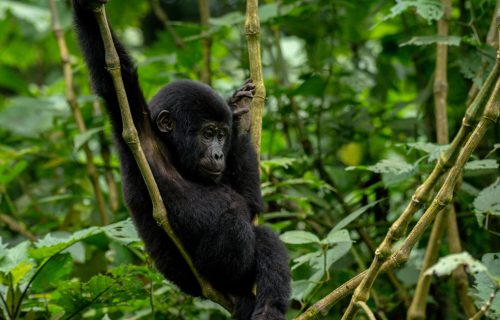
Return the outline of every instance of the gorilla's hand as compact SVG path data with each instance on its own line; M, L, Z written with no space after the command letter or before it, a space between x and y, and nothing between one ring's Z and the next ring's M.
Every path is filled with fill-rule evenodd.
M233 113L233 117L238 118L245 114L249 112L249 107L255 93L255 85L250 78L245 82L243 86L236 91L229 100L228 104L229 104Z
M108 0L73 0L75 7L79 7L87 9L93 9L98 7L99 6L108 2Z

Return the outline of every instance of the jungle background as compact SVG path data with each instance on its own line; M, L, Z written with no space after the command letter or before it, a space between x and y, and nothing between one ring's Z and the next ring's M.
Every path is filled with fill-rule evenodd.
M448 35L437 35L437 25L445 12L445 5L439 0L282 0L260 3L261 44L264 78L267 94L262 125L261 164L262 192L267 206L258 223L271 226L288 246L293 280L289 319L294 317L371 264L374 250L436 162L444 146L437 143L436 134L440 127L452 137L460 126L465 111L495 63L497 40L495 20L498 0L452 0L448 21ZM54 1L69 56L62 60L53 29L50 6L46 0L0 0L0 319L226 319L228 314L214 303L186 296L164 280L146 256L121 199L119 166L102 102L91 93L87 72L72 29L70 1ZM111 1L106 8L111 25L137 62L140 80L146 97L151 98L166 82L182 78L203 80L227 97L249 77L248 55L244 30L245 2L240 0L209 1L210 18L202 23L198 0ZM487 317L500 320L500 294L494 295L500 288L500 181L498 172L500 129L493 124L465 168L453 200L459 236L451 240L445 231L437 250L440 258L456 252L456 245L471 256L463 257L466 288L458 286L465 278L449 276L457 264L442 259L443 278L434 276L427 299L427 319L465 319L485 304ZM412 251L407 263L376 280L368 305L379 319L406 319L429 238L429 230ZM447 46L447 124L435 120L436 45ZM333 306L326 319L339 319L349 300L345 298ZM73 92L67 92L68 79L63 76L63 61L71 70ZM480 272L469 272L472 265L481 265ZM410 226L423 213L419 211Z

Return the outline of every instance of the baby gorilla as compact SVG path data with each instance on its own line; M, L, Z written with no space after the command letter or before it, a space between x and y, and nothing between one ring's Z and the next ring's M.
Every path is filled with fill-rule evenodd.
M176 81L166 86L147 104L140 88L136 71L130 58L118 40L112 36L120 58L122 75L133 119L143 148L165 204L173 230L182 242L199 272L217 289L231 296L235 302L234 317L238 319L284 319L290 294L290 278L286 250L276 234L266 227L252 225L253 217L263 210L257 159L247 132L241 128L241 116L246 113L254 91L254 85L248 81L227 103L207 85L191 81ZM73 0L75 23L81 48L90 71L94 89L105 101L111 119L120 160L124 197L139 233L160 272L183 291L194 296L202 296L200 286L172 241L156 223L152 215L152 204L145 184L132 154L122 137L122 124L118 102L112 80L106 69L103 44L92 8L106 0ZM256 283L256 296L251 292Z

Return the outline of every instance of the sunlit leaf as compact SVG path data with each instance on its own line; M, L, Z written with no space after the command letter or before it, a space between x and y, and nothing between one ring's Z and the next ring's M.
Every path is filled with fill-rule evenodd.
M418 46L422 46L434 44L442 44L450 46L459 46L461 41L461 38L457 36L441 36L435 35L437 36L420 36L411 38L410 40L399 45L401 46L414 45Z
M482 190L479 194L475 199L473 203L474 207L478 212L489 213L500 215L500 177L492 184L486 188Z
M290 244L301 244L316 243L320 243L320 239L315 235L309 232L303 231L290 231L283 233L280 237L283 242Z
M487 269L482 263L474 259L470 254L466 252L456 254L452 254L445 257L439 259L437 263L425 271L425 275L432 275L434 274L438 276L449 275L458 267L462 265L466 266L466 270L472 274L479 272L487 271Z
M343 242L347 242L351 243L352 241L349 234L348 230L344 229L340 230L332 230L325 238L321 240L321 243L327 244L331 245L336 244Z
M491 295L495 290L497 284L494 282L500 282L500 253L490 253L483 255L482 259L481 261L488 271L487 273L483 272L477 273L472 275L474 279L472 292L475 302L478 307L484 306L490 299ZM492 319L500 319L500 296L498 292L493 300L489 309L488 314Z
M428 21L429 24L432 20L436 20L440 19L443 14L443 9L440 0L396 0L396 4L391 8L391 13L382 19L384 20L391 19L401 14L405 11L410 8L414 8L417 14Z

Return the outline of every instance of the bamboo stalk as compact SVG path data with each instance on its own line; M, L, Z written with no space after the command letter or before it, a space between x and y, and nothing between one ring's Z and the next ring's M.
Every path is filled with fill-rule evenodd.
M58 14L54 0L48 0L52 18L52 29L57 41L60 53L62 64L66 88L66 98L75 120L79 133L82 134L86 132L85 124L74 92L73 81L69 52L64 38L63 31L61 27ZM98 172L94 163L92 153L87 142L82 145L82 150L84 151L86 158L86 170L91 182L96 198L96 202L102 225L107 225L109 222L103 194L99 184L99 179Z
M207 0L199 0L200 20L202 28L202 36L203 58L203 66L201 74L201 81L209 85L211 85L212 72L211 67L211 53L212 39L208 31L210 14L209 5Z
M436 262L439 254L439 250L447 216L454 213L453 204L448 207L443 209L443 213L439 215L434 223L426 250L412 302L408 310L407 317L408 320L421 320L425 319L427 300L427 296L429 292L432 277L425 275L425 271ZM446 101L448 93L447 67L448 49L448 45L438 43L437 47L434 86L434 103L437 143L440 144L449 144L448 127L448 121L446 108L447 104ZM442 0L443 15L438 22L438 35L444 37L448 36L448 21L450 17L451 7L451 0Z
M258 156L257 158L260 159L261 134L262 128L262 118L266 93L263 78L260 44L260 21L258 15L258 0L247 0L246 14L245 29L247 40L249 57L250 73L251 78L256 87L256 91L252 101L250 110L251 116L251 133L252 141Z
M191 259L180 240L173 231L168 219L168 214L163 202L161 195L140 143L138 133L134 125L121 74L120 62L119 57L114 46L111 34L105 12L105 5L101 3L94 11L99 27L105 50L105 59L107 68L112 78L120 108L123 125L122 137L131 150L143 177L152 201L153 212L153 216L157 222L164 230L172 240L183 257L200 285L204 297L213 301L219 304L230 311L234 308L228 297L214 289L209 282L204 279L196 269Z

